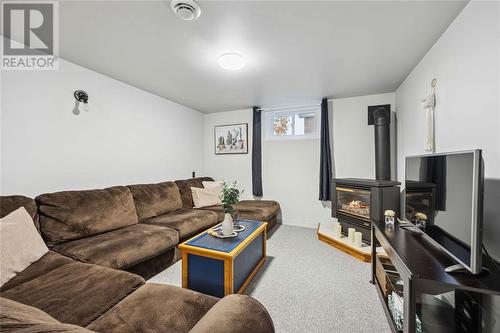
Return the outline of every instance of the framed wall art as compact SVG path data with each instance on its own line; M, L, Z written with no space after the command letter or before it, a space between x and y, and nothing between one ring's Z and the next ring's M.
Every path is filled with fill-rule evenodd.
M214 131L214 136L215 154L219 155L228 154L248 154L248 123L242 123L240 124L235 124L215 126Z

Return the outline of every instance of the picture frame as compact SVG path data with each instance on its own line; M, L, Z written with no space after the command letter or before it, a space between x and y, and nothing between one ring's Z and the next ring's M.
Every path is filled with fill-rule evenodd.
M214 150L216 155L248 154L248 123L239 123L237 124L219 125L214 127Z

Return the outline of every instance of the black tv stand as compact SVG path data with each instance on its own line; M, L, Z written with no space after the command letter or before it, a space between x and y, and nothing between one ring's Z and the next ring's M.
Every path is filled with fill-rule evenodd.
M421 323L423 331L427 333L438 332L469 332L482 333L481 323L484 306L482 302L484 295L493 295L500 296L500 274L494 269L495 263L487 256L483 254L483 265L485 269L481 274L475 275L467 271L456 270L449 273L446 268L455 265L456 261L443 251L431 241L418 232L408 232L407 226L397 224L391 228L386 229L384 221L372 221L372 270L371 281L376 287L384 308L392 332L416 333L417 315ZM403 327L399 330L394 320L388 305L388 295L397 292L403 301ZM386 280L380 281L380 266L389 277L396 270L401 283L393 283ZM453 292L454 304L442 301L435 295ZM380 244L385 251L384 256L376 252L376 244ZM386 269L382 263L382 259L394 266ZM387 291L387 283L397 287ZM467 315L462 314L464 308L468 311Z

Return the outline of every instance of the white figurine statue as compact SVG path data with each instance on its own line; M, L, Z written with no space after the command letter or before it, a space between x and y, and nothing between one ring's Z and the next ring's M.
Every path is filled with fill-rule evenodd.
M426 97L421 100L425 113L425 127L426 137L425 150L431 152L435 152L434 135L434 114L436 102L435 91L436 80L434 78L431 84L432 90L430 95Z

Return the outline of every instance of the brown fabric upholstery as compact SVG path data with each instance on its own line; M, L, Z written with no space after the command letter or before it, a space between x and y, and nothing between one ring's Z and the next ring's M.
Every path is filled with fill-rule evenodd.
M217 218L218 222L222 222L223 221L225 217L225 213L223 208L222 205L217 205L213 206L209 206L200 208L196 208L200 210L205 210L213 212L217 214Z
M177 185L173 182L162 182L164 183L152 184L148 184L130 185L128 186L132 193L137 212L138 220L142 221L152 217L168 213L178 209L182 208L182 200Z
M233 294L225 297L209 310L205 315L193 328L190 332L193 333L252 333L256 332L263 333L270 333L274 332L274 326L271 318L265 308L257 301L249 296Z
M246 219L262 221L267 221L277 215L280 208L279 203L275 201L267 200L242 200L237 204L233 206L237 212L237 216L242 219Z
M138 224L124 228L111 231L90 237L56 245L53 249L58 252L72 258L83 262L96 264L117 269L123 269L160 254L174 247L178 244L179 238L177 232L173 229L143 224Z
M136 211L131 192L126 186L118 186L105 189L78 191L67 191L40 195L36 199L39 206L40 224L43 235L50 246L72 240L79 239L136 224L138 223Z
M143 223L166 227L174 229L179 233L179 237L181 241L197 233L201 232L214 225L217 224L217 216L214 212L200 210L186 209L183 208L172 213L161 215L147 220Z
M182 180L176 180L175 183L177 184L182 200L182 204L183 208L193 208L194 206L192 198L191 187L203 188L202 181L214 181L213 178L207 177L200 177L198 178L194 178Z
M276 216L278 213L280 208L279 203L274 201L262 200L243 200L234 206L237 217L242 219L246 219L269 222L267 228L269 231L276 223ZM224 220L224 211L221 205L215 205L217 206L212 206L200 208L200 210L208 210L216 213L218 217L218 221L221 222Z
M19 195L12 195L10 196L0 196L0 218L2 218L21 207L21 206L25 208L32 218L37 229L40 230L39 219L37 210L37 206L35 200L28 197L23 196Z
M177 247L175 247L159 255L149 259L127 268L124 269L127 271L139 275L147 280L161 272L181 259L180 252Z
M93 331L77 326L61 323L46 313L39 309L4 298L0 296L0 331L7 333L13 332L34 333L88 333Z
M104 313L144 283L142 278L134 274L95 265L74 262L62 266L44 275L3 292L1 296L25 304L36 307L46 312L61 322L83 326L87 325Z
M153 284L148 283L140 288L123 300L102 316L86 327L99 332L133 333L146 332L155 332L184 333L189 331L219 299L186 289L167 285Z
M49 251L38 260L33 263L10 280L8 282L1 286L0 291L4 291L17 286L28 281L30 281L51 271L57 268L66 264L74 262L74 260L59 254L53 251Z

